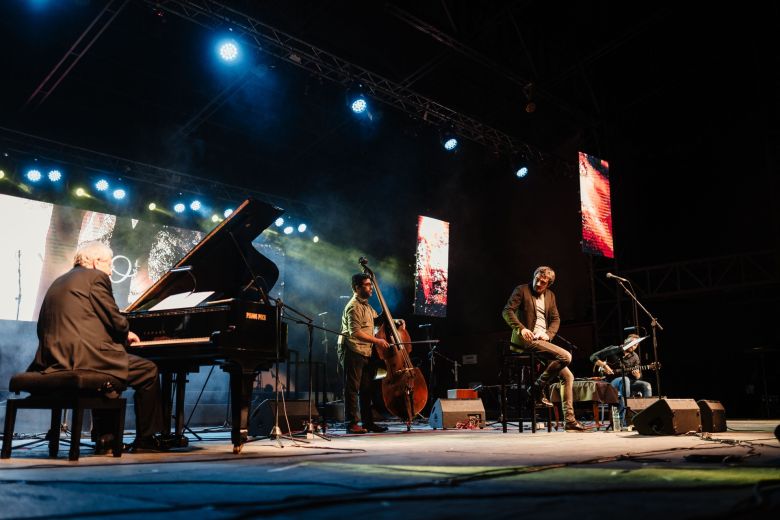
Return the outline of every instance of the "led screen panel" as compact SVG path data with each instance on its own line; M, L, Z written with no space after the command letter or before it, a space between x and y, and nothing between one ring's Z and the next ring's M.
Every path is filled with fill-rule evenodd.
M201 240L205 233L132 218L91 211L0 194L0 222L21 223L0 226L0 241L4 246L0 253L0 320L14 320L33 321L37 320L43 297L53 281L72 267L73 258L78 245L89 240L99 240L109 245L114 253L111 278L113 293L121 310L134 301ZM281 296L283 261L283 252L279 246L269 243L263 233L252 245L280 267L280 278L272 292L272 296Z
M448 274L449 222L419 215L417 243L414 314L437 317L445 317L447 305Z
M579 151L579 170L582 226L582 246L585 253L603 256L607 258L614 258L614 249L612 223L609 172L608 162Z

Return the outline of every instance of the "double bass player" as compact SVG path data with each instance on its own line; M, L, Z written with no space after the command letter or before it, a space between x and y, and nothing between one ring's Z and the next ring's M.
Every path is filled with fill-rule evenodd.
M368 302L373 293L373 287L369 274L360 273L352 276L352 287L353 295L346 305L342 315L341 334L338 341L337 353L344 372L345 417L347 433L358 434L373 432L379 433L387 431L387 427L374 423L372 412L372 384L378 368L383 364L379 358L377 348L386 351L391 347L384 338L376 337L374 331L375 323L380 317ZM400 328L406 328L402 320L398 320Z

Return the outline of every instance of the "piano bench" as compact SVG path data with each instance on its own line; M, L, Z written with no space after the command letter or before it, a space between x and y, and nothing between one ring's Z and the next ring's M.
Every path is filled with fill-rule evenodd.
M121 457L122 451L126 400L120 397L121 393L126 387L125 383L111 376L94 371L82 370L49 372L48 373L26 372L17 374L12 377L9 384L9 390L14 393L27 392L32 394L25 398L8 399L6 403L6 411L0 459L10 458L12 438L15 426L17 409L51 409L50 429L47 435L49 446L49 457L54 458L58 455L61 427L62 411L70 408L73 412L69 456L69 460L74 461L78 460L80 453L80 445L84 410L111 410L111 432L115 436L112 451L113 457Z

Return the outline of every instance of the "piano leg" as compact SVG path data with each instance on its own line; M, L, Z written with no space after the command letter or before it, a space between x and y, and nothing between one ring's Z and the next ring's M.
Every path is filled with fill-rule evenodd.
M172 405L172 388L173 374L168 371L161 372L161 381L162 403L161 403L163 422L161 434L170 434L171 429Z
M236 454L240 453L243 445L248 439L248 426L249 408L251 401L253 386L255 375L254 371L247 371L237 367L230 371L231 398L232 420L232 429L231 438L233 445L233 453Z
M184 409L186 381L187 374L181 370L176 376L176 400L174 421L175 431L175 436L178 438L183 438L184 426Z

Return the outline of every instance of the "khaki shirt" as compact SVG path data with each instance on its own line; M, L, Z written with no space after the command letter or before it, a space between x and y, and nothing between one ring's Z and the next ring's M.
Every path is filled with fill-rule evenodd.
M361 331L372 336L374 335L374 319L379 316L374 309L368 304L368 300L358 298L355 294L346 305L342 316L341 333L350 337L340 336L338 343L340 352L345 347L357 353L366 357L370 356L372 352L372 343L361 341L352 337L355 332Z

